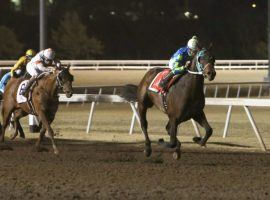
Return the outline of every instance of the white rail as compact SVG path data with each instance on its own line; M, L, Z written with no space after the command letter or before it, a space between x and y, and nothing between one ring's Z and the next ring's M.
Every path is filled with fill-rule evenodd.
M225 125L223 135L224 139L227 135L227 133L231 116L232 106L243 106L244 109L251 124L255 134L261 146L262 150L266 151L266 146L257 127L253 117L248 107L270 107L270 99L246 99L224 98L206 98L206 105L215 106L228 106L228 110L225 122ZM134 126L135 120L140 124L139 116L136 109L137 105L136 102L128 102L120 96L116 95L89 94L74 94L71 98L67 98L65 95L61 94L60 97L60 102L92 102L91 107L89 114L88 123L87 127L86 132L89 133L93 117L96 102L105 102L109 103L113 102L118 103L129 103L133 112L130 129L130 134L132 134ZM192 120L197 135L200 135L199 130L196 123Z
M168 67L168 60L64 60L61 62L65 65L70 64L72 69L81 70L148 70L154 67ZM269 63L268 65L268 60L216 60L215 67L219 70L227 70L242 69L255 70L260 69L260 70L264 69L268 69ZM15 64L16 60L2 60L0 63L0 69L8 69Z

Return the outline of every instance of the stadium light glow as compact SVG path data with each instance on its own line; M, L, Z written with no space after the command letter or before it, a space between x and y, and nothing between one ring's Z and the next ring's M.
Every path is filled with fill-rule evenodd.
M185 17L190 18L192 15L193 14L188 11L187 11L184 13Z

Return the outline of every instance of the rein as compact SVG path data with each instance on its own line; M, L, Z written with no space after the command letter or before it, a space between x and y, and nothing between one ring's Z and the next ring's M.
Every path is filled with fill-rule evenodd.
M198 75L203 75L203 72L201 72L186 70L189 72L187 73Z

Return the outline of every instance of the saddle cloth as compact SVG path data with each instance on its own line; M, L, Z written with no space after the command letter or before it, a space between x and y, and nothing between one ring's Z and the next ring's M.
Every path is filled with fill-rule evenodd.
M18 88L17 93L17 101L18 103L22 103L27 102L27 98L26 97L22 95L22 93L25 89L26 85L28 84L29 80L25 80L21 82Z
M159 85L160 81L164 79L163 78L172 70L168 68L167 68L157 74L149 86L149 90L157 93L164 92L160 86ZM166 90L168 90L174 81L174 80L175 75L169 82L166 87Z

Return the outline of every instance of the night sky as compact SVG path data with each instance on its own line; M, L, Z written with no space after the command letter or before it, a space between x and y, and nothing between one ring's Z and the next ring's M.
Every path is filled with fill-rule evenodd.
M48 21L48 46L58 49L63 57L68 57L71 59L84 59L87 55L94 59L168 59L174 51L180 47L185 45L188 39L193 35L197 35L203 45L207 46L212 42L217 59L267 59L267 0L205 0L201 1L197 0L106 0L53 0L47 5ZM0 0L0 26L5 26L12 30L16 35L18 40L22 45L21 50L16 50L13 55L18 55L25 49L30 47L38 49L39 45L38 6L38 0L22 0L22 4L20 7L16 6L8 0ZM71 13L71 19L75 12L79 17L79 22L85 26L87 37L94 38L102 44L102 53L91 54L78 53L73 57L56 44L58 42L53 37L53 30L59 29L59 25L67 13ZM61 45L69 49L79 50L80 46L76 39L84 37L78 32L77 34L76 27L78 23L74 22L72 40L66 41L69 45ZM85 46L81 51L94 51Z

